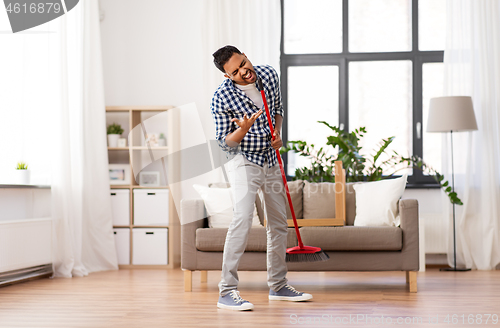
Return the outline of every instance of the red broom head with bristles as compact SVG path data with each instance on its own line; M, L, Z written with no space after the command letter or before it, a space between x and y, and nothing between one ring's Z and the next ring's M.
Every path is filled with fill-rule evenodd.
M323 251L320 247L307 246L303 245L302 248L298 246L286 249L286 262L310 262L325 261L330 258L328 254Z

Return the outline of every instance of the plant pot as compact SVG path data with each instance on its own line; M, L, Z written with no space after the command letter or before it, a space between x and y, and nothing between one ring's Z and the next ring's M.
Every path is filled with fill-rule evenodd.
M117 147L118 140L120 137L120 135L118 134L108 134L108 146L111 147Z
M30 170L15 170L15 171L13 175L13 184L18 184L29 185L30 183Z
M161 139L158 140L158 146L162 147L166 146L166 139L161 138Z

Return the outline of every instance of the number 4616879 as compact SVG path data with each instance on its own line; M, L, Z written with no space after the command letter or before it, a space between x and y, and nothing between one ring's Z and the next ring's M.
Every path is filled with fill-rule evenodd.
M455 314L451 315L449 314L445 316L444 322L450 324L485 324L489 323L498 324L498 314L470 314L466 316L465 314L459 315Z
M42 14L51 13L58 13L61 11L61 7L60 3L32 3L28 4L26 3L22 4L18 3L9 3L5 10L9 13L31 13L33 14L38 13Z

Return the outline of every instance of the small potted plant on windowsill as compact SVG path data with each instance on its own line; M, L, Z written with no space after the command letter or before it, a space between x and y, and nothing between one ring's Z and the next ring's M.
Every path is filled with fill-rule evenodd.
M119 124L113 123L107 127L108 146L111 147L117 147L118 140L124 131Z
M17 163L17 166L14 175L14 182L15 184L19 184L28 185L30 182L30 172L28 169L28 165L22 161Z

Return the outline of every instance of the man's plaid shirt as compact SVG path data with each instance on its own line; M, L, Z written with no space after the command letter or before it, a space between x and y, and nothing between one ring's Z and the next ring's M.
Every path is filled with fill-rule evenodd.
M217 89L212 99L211 107L211 111L216 127L216 139L223 150L230 154L242 153L248 160L263 167L266 158L270 167L277 163L276 153L271 144L272 138L264 107L263 112L256 120L240 143L238 147L230 147L226 144L225 139L227 135L233 132L239 127L235 122L231 122L232 118L242 119L245 113L249 117L260 110L250 98L241 90L233 85L232 79L226 79ZM279 115L283 116L283 109L278 75L274 68L268 65L254 67L257 77L262 79L273 127L275 126L275 115ZM260 93L258 83L255 84Z

